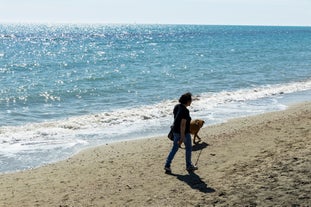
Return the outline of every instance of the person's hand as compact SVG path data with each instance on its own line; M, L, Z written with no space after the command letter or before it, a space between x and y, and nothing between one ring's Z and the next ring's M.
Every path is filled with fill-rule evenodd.
M179 141L178 142L180 148L181 146L184 141L184 137L181 137Z

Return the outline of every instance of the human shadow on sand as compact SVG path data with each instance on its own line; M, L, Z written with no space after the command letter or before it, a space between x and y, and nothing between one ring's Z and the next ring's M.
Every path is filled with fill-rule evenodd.
M215 189L208 187L206 183L195 173L193 172L188 173L190 174L182 175L172 173L169 175L175 176L177 179L186 183L193 189L198 190L201 192L206 193L211 193L215 192Z

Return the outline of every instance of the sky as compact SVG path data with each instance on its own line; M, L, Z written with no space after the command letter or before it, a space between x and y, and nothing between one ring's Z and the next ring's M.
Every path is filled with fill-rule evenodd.
M290 26L311 26L311 0L0 0L0 23L76 23L133 24L194 24L217 25L267 25Z

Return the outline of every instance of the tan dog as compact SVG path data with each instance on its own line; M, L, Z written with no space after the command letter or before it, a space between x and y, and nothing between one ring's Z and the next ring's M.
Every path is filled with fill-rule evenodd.
M199 130L200 130L205 122L203 120L199 119L194 119L196 120L192 120L190 124L190 133L194 135L193 142L195 144L196 144L201 141L201 139L198 135ZM196 142L196 137L198 138L198 142Z

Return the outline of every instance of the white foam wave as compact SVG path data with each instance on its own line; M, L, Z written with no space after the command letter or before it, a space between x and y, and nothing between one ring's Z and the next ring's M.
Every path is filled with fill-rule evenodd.
M202 110L213 106L230 102L240 102L244 101L255 100L268 97L278 96L282 96L283 94L287 94L307 90L311 90L311 79L306 81L296 82L284 84L267 85L265 86L257 87L246 89L242 89L234 91L224 91L217 93L206 93L202 94L194 103L198 108L195 110Z
M67 137L74 137L73 134L86 134L91 132L94 133L101 133L107 130L110 132L120 133L125 128L140 125L144 123L148 123L159 120L166 120L172 118L172 109L177 102L177 100L165 100L165 101L152 105L143 106L134 108L125 108L112 111L89 115L73 117L63 120L49 122L30 124L14 127L15 126L1 127L0 130L0 143L32 140L43 139L60 136ZM217 93L206 93L196 96L195 100L190 108L193 114L200 112L207 112L216 106L232 102L242 102L251 100L255 100L267 97L273 97L282 96L283 94L306 90L311 90L311 80L307 81L286 84L273 85L232 91L224 91Z

